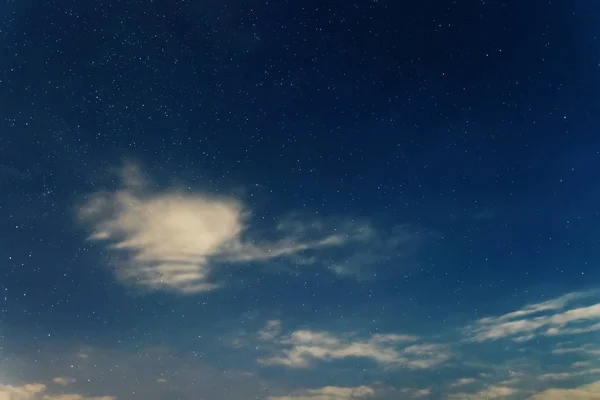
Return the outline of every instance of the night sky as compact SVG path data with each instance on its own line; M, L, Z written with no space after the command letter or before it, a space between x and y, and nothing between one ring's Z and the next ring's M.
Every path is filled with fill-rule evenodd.
M593 0L356 0L59 0L1 0L0 5L0 400L299 400L496 399L519 400L600 399L600 3Z

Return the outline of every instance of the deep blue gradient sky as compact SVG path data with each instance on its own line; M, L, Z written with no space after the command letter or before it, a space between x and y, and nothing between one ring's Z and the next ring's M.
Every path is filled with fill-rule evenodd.
M243 400L538 399L600 399L600 207L600 5L591 0L340 1L215 1L61 1L5 0L0 7L0 400Z

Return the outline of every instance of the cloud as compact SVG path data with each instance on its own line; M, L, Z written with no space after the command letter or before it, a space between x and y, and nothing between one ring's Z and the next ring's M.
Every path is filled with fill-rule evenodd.
M308 368L314 360L331 361L349 358L361 358L370 360L388 368L404 367L412 369L425 369L434 367L447 361L450 357L450 352L445 346L438 344L430 344L424 343L407 345L407 343L418 341L417 337L409 335L387 334L379 334L373 335L366 339L359 339L349 335L343 336L330 333L307 330L297 330L288 335L281 335L279 330L276 335L264 335L265 330L258 334L275 345L276 351L271 356L258 360L262 365L280 365L292 368ZM269 327L273 324L270 322L265 329L270 332Z
M576 353L589 356L600 356L600 349L593 346L589 344L585 344L577 347L562 347L558 346L552 350L552 354L563 354Z
M528 305L517 311L511 312L499 317L488 318L484 318L479 321L483 323L496 322L501 322L517 318L531 315L553 310L558 310L562 309L571 301L593 295L595 291L590 291L586 292L578 292L570 293L548 301Z
M427 397L431 395L431 389L427 388L423 389L419 389L414 391L411 395L412 398L418 398Z
M600 320L600 304L564 310L570 302L590 296L595 292L575 292L546 302L529 305L519 310L496 317L482 318L474 325L467 328L466 332L470 339L479 342L510 337L515 341L520 342L530 340L540 335L551 336L585 333L600 330L600 323L588 324Z
M5 354L0 363L0 382L9 383L23 392L20 382L35 383L44 387L38 394L23 398L8 397L8 400L121 400L209 399L214 400L265 399L265 390L284 390L282 386L270 379L267 383L251 371L241 370L242 366L237 359L233 365L213 365L205 361L203 357L187 352L183 353L166 346L150 347L144 345L115 347L98 347L48 338L40 346L44 351L30 351L26 347L21 354ZM65 387L53 383L54 377L72 377L74 382ZM76 356L82 347L89 356L86 360ZM0 395L0 400L7 400L6 396Z
M562 335L573 334L581 334L585 333L594 332L600 330L600 322L592 325L580 328L573 328L553 327L548 329L544 334L548 336Z
M492 385L485 388L485 389L473 394L465 393L458 393L449 395L448 399L473 400L481 400L498 399L503 398L514 395L520 393L521 390L506 386L502 386Z
M450 387L459 387L471 384L477 382L477 380L473 378L461 378L450 384Z
M590 369L558 373L547 373L539 376L539 380L567 380L572 379L576 377L589 375L593 375L600 374L600 368L592 368Z
M122 187L114 192L101 191L88 196L79 209L78 216L91 230L90 240L108 243L112 252L121 251L121 262L116 263L116 274L122 281L150 289L170 290L182 293L195 293L215 289L219 284L211 281L211 273L218 263L232 263L266 261L276 258L299 257L302 252L338 247L346 243L365 241L372 235L373 230L364 222L344 221L330 226L319 222L306 222L288 218L279 223L273 231L281 237L276 240L264 241L251 235L250 224L251 213L241 201L232 197L214 196L204 193L190 193L182 190L152 191L149 184L138 167L129 165L120 172Z
M479 212L476 212L472 217L476 220L483 220L494 219L496 218L496 214L494 211L487 209L484 210Z
M372 229L368 230L368 241L363 241L355 244L355 250L344 257L340 257L330 264L330 269L338 275L355 277L361 279L373 277L376 266L392 263L406 266L411 262L429 238L436 236L433 232L422 230L410 224L395 225L389 232L380 232Z
M0 165L0 177L10 180L27 180L32 178L32 174L30 172L22 170L13 166L9 165Z
M48 394L46 385L39 383L33 383L31 384L27 384L20 386L0 385L0 400L116 400L116 397L111 396L87 397L77 394Z
M61 377L57 377L53 378L53 382L58 385L62 386L66 386L74 382L74 379L69 377L63 377L65 376Z
M572 369L573 368L590 368L593 364L593 362L591 361L578 361L571 364Z
M410 388L402 388L398 390L398 391L404 395L406 395L401 398L408 398L408 397L417 399L420 398L427 397L431 395L431 389L429 388L420 389Z
M281 321L277 320L272 320L267 322L266 326L259 332L259 339L265 341L272 341L280 335L281 331Z
M498 383L502 386L511 386L516 385L522 382L526 379L531 377L531 376L523 372L516 371L512 370L509 370L507 379L502 380L502 381ZM524 365L523 368L527 368Z
M534 395L528 399L530 400L595 400L600 398L600 381L598 381L587 385L572 389L549 389Z
M110 396L91 397L87 397L77 394L64 394L60 395L55 395L53 396L45 395L40 399L43 400L116 400L116 397Z
M302 391L297 395L292 395L276 397L267 397L267 400L345 400L366 398L375 395L375 390L368 386L351 387L344 387L328 386L318 389L310 389Z
M0 400L29 400L38 399L41 394L46 391L46 386L38 383L28 384L22 386L0 385Z

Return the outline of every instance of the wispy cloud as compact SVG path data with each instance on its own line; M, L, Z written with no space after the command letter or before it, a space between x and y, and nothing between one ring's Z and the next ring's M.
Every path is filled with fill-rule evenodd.
M578 361L571 364L571 368L589 368L594 364L592 361L588 360L589 361Z
M345 400L367 398L375 395L375 390L368 386L351 387L346 387L328 386L318 389L309 389L300 391L296 394L292 394L285 396L274 396L267 397L267 400Z
M530 340L539 335L550 336L586 333L600 329L600 314L600 304L583 307L565 309L570 302L591 296L594 292L576 292L548 301L529 305L519 310L496 317L482 318L466 329L467 334L470 339L479 342L509 337L513 340L519 342Z
M582 370L556 373L549 373L540 375L539 378L541 380L567 380L572 379L576 377L591 375L595 375L600 374L600 368L593 368L589 369Z
M297 330L288 335L281 335L279 330L277 334L271 335L272 327L277 325L270 321L265 329L259 335L272 343L276 348L274 353L270 356L259 360L263 365L280 365L292 368L306 368L311 366L311 362L318 360L325 361L339 360L349 358L359 358L368 359L388 368L403 367L414 369L422 369L431 368L447 361L451 357L450 352L446 346L438 344L422 343L415 343L420 339L411 335L387 334L378 334L365 338L358 338L353 335L337 335L329 332L306 330ZM266 336L265 332L270 332Z
M344 257L335 260L330 264L330 269L339 275L356 277L362 279L372 277L376 271L373 267L392 262L396 265L409 266L415 257L429 239L435 236L435 233L409 224L395 225L389 232L380 232L373 229L369 230L369 240L357 243L356 251L350 252Z
M595 347L589 344L584 344L584 345L573 347L564 347L559 345L552 350L552 354L564 354L575 353L587 356L592 356L596 357L600 356L600 348Z
M31 173L25 171L10 165L0 165L0 177L4 179L13 180L26 180L32 177Z
M266 325L259 333L259 339L265 341L271 341L276 339L281 333L281 321L277 320L269 320Z
M47 392L47 387L45 384L37 383L32 383L20 386L0 385L0 399L5 400L116 400L116 397L112 396L88 397L78 394L52 394Z
M459 387L469 385L473 383L477 382L477 379L471 378L460 378L450 384L450 387L454 387L452 388Z
M199 399L224 400L247 399L265 399L266 388L272 391L284 389L276 380L266 380L255 375L254 371L242 370L238 363L214 366L195 354L184 354L167 346L147 347L142 344L136 348L130 347L97 347L48 339L40 346L45 352L26 352L18 355L4 354L0 363L0 400L142 400ZM65 378L62 382L72 378L72 382L67 387L55 383L55 377ZM76 357L81 348L85 348L88 358L84 359ZM24 393L21 397L11 393ZM23 382L33 384L23 386Z
M514 395L522 392L518 389L506 386L501 386L491 385L480 391L475 393L458 393L452 394L448 396L449 399L464 400L480 400L499 399Z
M517 385L521 383L525 380L531 378L531 374L527 374L523 372L511 370L509 370L508 373L508 377L505 379L499 382L500 387L501 386L513 386Z
M574 400L596 400L600 398L600 381L598 381L587 385L572 389L557 389L555 388L546 390L540 393L536 394L529 398L529 400L567 400L565 399Z
M232 263L266 261L271 259L300 257L301 253L321 249L339 247L347 243L362 243L375 240L374 231L367 223L348 220L332 224L325 224L319 221L302 221L288 217L274 227L274 233L280 237L276 240L259 240L250 229L251 212L239 199L173 189L160 192L150 190L151 186L137 166L129 165L120 172L122 187L114 192L101 191L88 196L79 209L79 216L91 229L90 240L108 243L112 251L122 251L121 262L116 264L116 274L123 281L151 289L161 289L187 293L203 292L220 286L210 278L216 264L226 262ZM393 239L396 245L405 244L408 239L407 233L399 232ZM333 267L339 274L344 272L342 267Z
M496 213L493 211L489 209L484 209L484 210L477 212L473 215L473 218L477 220L487 220L496 218Z
M60 376L62 377L57 377L53 378L53 382L58 385L62 386L66 386L74 382L74 379L70 377Z
M415 391L412 395L413 398L420 398L427 397L431 395L431 389L427 388L423 389L420 389Z
M409 396L411 398L418 399L427 397L431 395L431 389L429 388L418 389L410 388L405 388L398 390L405 395Z

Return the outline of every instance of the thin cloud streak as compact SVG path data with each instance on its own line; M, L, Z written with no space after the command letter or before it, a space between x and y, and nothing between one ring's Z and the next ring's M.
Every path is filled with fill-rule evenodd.
M600 303L584 307L573 308L563 311L570 302L591 296L594 292L575 292L546 302L529 305L519 310L496 317L489 317L478 320L475 324L468 327L465 331L469 339L478 342L501 339L509 337L516 342L522 342L530 340L538 336L552 336L574 334L580 334L600 330L600 314ZM590 325L584 325L590 322L597 323ZM574 328L571 324L578 324Z

